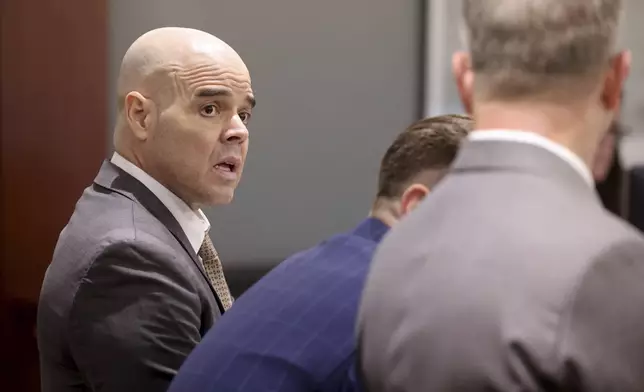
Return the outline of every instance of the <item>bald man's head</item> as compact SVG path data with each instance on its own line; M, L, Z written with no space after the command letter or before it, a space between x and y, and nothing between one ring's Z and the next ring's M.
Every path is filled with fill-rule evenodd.
M162 83L173 83L168 78L180 70L200 62L208 63L212 61L219 63L225 63L247 74L248 70L236 51L223 41L205 32L193 29L172 27L165 27L147 32L135 41L126 52L121 65L117 88L118 97L124 99L127 94L134 90L141 90L154 92L164 87Z
M255 102L248 70L239 55L227 44L214 36L198 30L182 28L161 28L146 33L133 43L123 58L117 88L119 100L119 118L115 132L115 146L117 151L136 164L193 207L229 202L240 179L248 146L248 132L246 127Z

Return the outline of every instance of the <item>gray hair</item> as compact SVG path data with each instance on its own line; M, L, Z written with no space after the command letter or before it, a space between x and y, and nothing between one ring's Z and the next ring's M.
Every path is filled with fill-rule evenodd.
M608 66L615 49L622 8L622 0L463 0L464 33L467 46L470 52L473 70L476 74L475 87L477 94L486 98L503 99L513 99L550 93L554 91L558 93L583 93L595 88L601 73Z

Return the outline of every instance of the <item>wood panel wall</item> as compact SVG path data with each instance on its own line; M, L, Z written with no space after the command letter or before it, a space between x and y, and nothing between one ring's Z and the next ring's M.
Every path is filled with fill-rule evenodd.
M107 0L2 0L1 63L1 172L0 235L1 239L0 260L0 310L2 317L2 371L6 372L0 381L0 390L38 391L37 351L34 333L35 313L41 282L59 233L66 223L82 191L93 179L106 152L107 108Z

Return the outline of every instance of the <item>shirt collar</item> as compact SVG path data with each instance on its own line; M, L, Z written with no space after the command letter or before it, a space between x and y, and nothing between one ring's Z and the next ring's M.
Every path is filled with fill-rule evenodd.
M469 134L468 139L472 141L503 141L523 143L534 145L542 148L550 152L566 162L580 175L589 186L594 187L594 181L591 173L588 167L580 157L567 148L547 138L532 132L516 130L482 130L474 131Z
M389 231L389 226L388 226L378 218L370 217L361 222L354 230L353 233L357 235L372 241L379 243L387 232Z
M111 159L111 163L118 167L139 181L146 187L161 201L174 217L177 221L186 235L196 254L198 252L206 235L210 228L210 224L204 213L200 210L193 210L181 199L140 168L119 154L115 152Z

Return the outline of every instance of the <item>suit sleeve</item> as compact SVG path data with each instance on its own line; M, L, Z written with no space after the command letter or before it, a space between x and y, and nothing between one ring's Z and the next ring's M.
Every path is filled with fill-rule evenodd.
M70 344L74 360L95 392L165 392L179 368L187 356L200 340L200 302L198 296L190 290L190 279L173 258L174 251L161 244L154 246L143 246L139 244L122 243L111 245L98 255L82 281L75 298L71 314Z
M574 295L571 299L558 338L558 360L562 368L561 380L564 390L572 392L576 391L591 392L629 392L644 391L644 247L640 241L633 241L610 250L601 256L579 283Z

